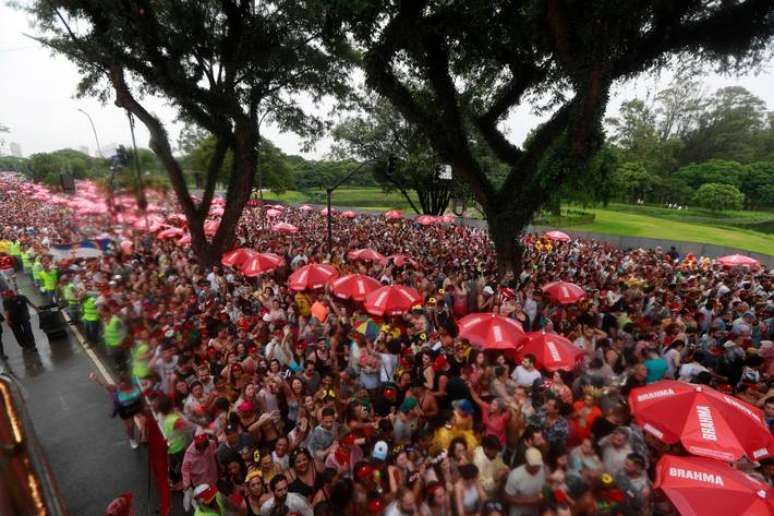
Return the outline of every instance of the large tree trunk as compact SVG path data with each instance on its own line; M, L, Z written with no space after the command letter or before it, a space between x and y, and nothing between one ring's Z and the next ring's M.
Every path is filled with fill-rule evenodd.
M501 280L507 276L509 272L513 273L514 281L518 280L522 268L524 248L519 239L522 231L529 224L529 216L521 216L505 212L495 213L489 212L487 216L489 235L495 248L498 275Z

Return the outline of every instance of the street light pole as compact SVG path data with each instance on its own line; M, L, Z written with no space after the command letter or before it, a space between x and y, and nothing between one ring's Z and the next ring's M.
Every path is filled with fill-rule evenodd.
M79 107L77 110L78 111L86 116L92 128L96 143L99 157L105 159L101 149L96 129L92 119L88 113Z

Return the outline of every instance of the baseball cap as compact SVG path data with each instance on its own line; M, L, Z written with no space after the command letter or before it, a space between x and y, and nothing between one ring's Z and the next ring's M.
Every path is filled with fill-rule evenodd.
M539 449L533 447L529 447L525 452L525 459L528 466L543 466L543 461L542 454Z
M218 490L215 486L211 486L208 484L199 484L194 490L194 495L195 499L201 502L206 503L210 503L214 499L218 492Z
M389 449L388 444L384 441L378 441L374 446L372 453L372 457L377 460L386 461L388 455Z
M402 403L400 407L400 412L407 413L413 409L417 406L417 399L410 397L406 397Z

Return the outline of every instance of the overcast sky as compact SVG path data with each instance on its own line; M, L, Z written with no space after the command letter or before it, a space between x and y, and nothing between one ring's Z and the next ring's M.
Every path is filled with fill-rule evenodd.
M103 105L92 99L77 100L74 95L79 78L76 66L62 56L52 56L50 52L24 36L32 31L24 14L7 6L4 0L0 0L0 53L0 123L10 128L11 132L5 136L7 141L20 143L24 155L64 148L88 147L92 154L96 154L96 145L87 118L76 110L82 109L89 113L94 121L102 147L130 142L127 119L124 112L111 104ZM708 91L732 84L739 84L765 100L770 110L774 110L774 73L770 64L765 71L758 76L730 77L709 76L703 81ZM658 78L646 77L616 88L607 113L615 115L622 101L654 92L669 83L671 76L667 73ZM287 153L316 158L323 157L329 150L330 140L323 140L310 152L301 152L301 140L293 134L282 133L269 126L263 133ZM507 123L513 140L520 144L526 134L541 120L531 114L528 107L522 107L511 115ZM160 102L149 102L150 109L170 124L175 117L173 110ZM138 145L147 146L148 132L138 123ZM174 145L180 127L169 125L168 130Z

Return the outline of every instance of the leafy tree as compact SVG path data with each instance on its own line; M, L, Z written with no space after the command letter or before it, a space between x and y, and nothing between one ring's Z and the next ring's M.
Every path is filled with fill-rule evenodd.
M615 180L619 189L630 203L635 203L640 200L644 200L652 189L655 178L645 167L641 162L625 162L620 165L615 173Z
M23 158L12 156L0 156L0 171L10 171L28 173L29 159Z
M225 0L221 1L133 0L124 2L36 0L26 9L34 15L42 35L38 40L77 63L82 73L79 95L95 95L105 100L114 95L116 104L134 115L150 132L150 147L162 162L191 230L193 250L201 264L216 263L224 250L231 247L243 208L251 194L259 158L260 124L266 119L310 137L319 134L323 123L305 114L297 102L301 93L310 92L315 100L328 93L345 94L346 68L351 56L342 44L344 36L328 1L314 0L308 2ZM215 138L215 148L206 170L202 201L194 202L185 180L181 163L175 158L164 123L143 104L146 93L165 99L178 110L180 119L196 124ZM226 204L219 228L211 242L205 236L203 227L225 157L230 149L234 157L225 197Z
M375 179L386 190L398 190L416 213L439 215L446 211L454 190L454 182L438 178L439 160L422 131L415 126L406 122L402 115L383 99L371 97L364 102L362 114L346 119L335 127L333 135L337 143L336 154L353 156L374 162L371 169ZM416 193L419 203L418 208L410 195L411 190ZM393 168L387 166L390 155L395 158Z
M745 173L741 175L739 189L745 196L745 202L748 208L755 208L774 207L774 161L767 161L751 163L746 169Z
M694 193L693 202L700 206L714 211L737 210L742 208L744 201L744 195L739 189L732 185L717 183L705 183Z
M719 160L712 160L701 163L693 163L681 168L675 172L674 177L683 181L691 187L697 189L702 185L708 183L722 183L740 187L742 177L745 172L745 166L735 161Z
M712 159L734 160L743 163L748 163L758 158L760 141L759 137L765 126L766 114L765 102L742 87L733 86L720 89L709 100L706 107L698 117L698 127L684 136L684 146L678 157L680 164L706 161Z
M771 0L746 0L723 2L701 0L640 2L624 1L569 2L565 0L532 0L516 4L501 0L415 1L411 2L353 2L352 34L364 51L367 85L392 103L408 121L422 129L434 150L468 186L485 213L497 256L500 273L521 268L522 249L515 238L560 185L586 166L604 142L602 122L612 84L664 66L671 56L689 54L699 61L742 65L758 61L774 30ZM500 123L515 107L533 100L549 118L526 144L519 147L507 139ZM488 178L472 148L475 141L484 142L498 161L508 168L508 175L499 187Z

